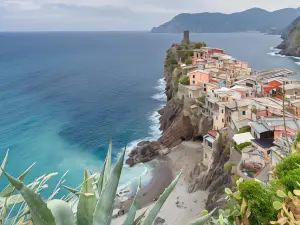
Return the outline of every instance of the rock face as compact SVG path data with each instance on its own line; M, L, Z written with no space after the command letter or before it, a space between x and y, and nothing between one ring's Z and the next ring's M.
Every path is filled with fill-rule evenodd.
M142 142L138 143L137 147L132 150L129 154L128 156L129 156L126 162L130 167L138 163L145 162L149 161L156 157L159 153L159 151L161 147L159 142L157 141L151 141L153 142L147 141L140 141Z
M190 192L194 192L198 190L209 190L209 195L206 203L207 209L211 210L215 206L223 206L226 202L223 197L224 197L224 189L227 187L232 187L231 175L230 172L224 170L225 163L229 160L230 156L230 150L227 145L228 141L228 138L226 134L221 134L217 141L217 146L213 154L213 161L209 169L207 170L202 166L196 165L194 171L190 172L191 180L188 191Z
M298 17L288 28L283 34L282 37L285 40L276 48L283 49L278 53L280 54L288 56L293 56L300 57L300 17Z
M159 142L163 144L165 146L169 148L175 147L176 146L182 142L182 141L189 140L193 137L194 132L193 131L193 127L188 116L178 115L176 118L163 134L161 138L159 138Z

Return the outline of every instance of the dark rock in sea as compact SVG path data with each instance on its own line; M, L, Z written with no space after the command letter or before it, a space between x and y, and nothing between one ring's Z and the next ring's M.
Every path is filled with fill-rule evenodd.
M138 163L150 161L151 160L157 156L161 147L159 142L157 141L151 141L153 142L147 141L140 141L142 142L138 143L137 147L135 148L129 153L128 158L126 161L126 165L127 164L131 167L136 164Z

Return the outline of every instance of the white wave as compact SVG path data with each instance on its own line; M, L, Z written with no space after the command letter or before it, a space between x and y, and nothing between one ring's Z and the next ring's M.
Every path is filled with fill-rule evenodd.
M165 94L165 86L166 84L164 79L162 78L157 81L157 86L153 87L160 92L155 94L150 98L157 100L161 102L166 102L167 100L167 98Z
M298 60L300 60L300 57L291 56L287 56L279 54L280 51L281 50L274 47L270 47L270 50L272 50L272 52L266 53L269 55L278 57L287 58L292 58ZM294 62L298 65L300 65L300 62Z
M141 176L143 185L147 185L151 180L151 174L152 168L146 164L141 163L130 169L129 165L124 164L124 173L121 178L119 190L125 189L133 193ZM127 159L129 154L131 150L137 146L137 144L143 140L148 140L152 141L158 139L162 133L159 128L160 128L160 122L159 120L160 116L157 111L165 105L160 103L159 108L157 108L153 113L152 112L148 118L150 122L149 130L148 132L149 136L142 139L138 139L131 142L127 145L125 158ZM166 103L167 99L165 93L164 94L165 88L165 80L162 78L157 81L157 86L153 87L159 92L150 97L160 102Z

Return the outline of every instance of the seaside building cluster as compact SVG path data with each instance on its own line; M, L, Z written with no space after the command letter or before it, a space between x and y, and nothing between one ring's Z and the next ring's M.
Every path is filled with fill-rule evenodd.
M191 111L212 119L212 129L203 135L203 163L209 167L213 160L213 150L219 135L223 132L231 135L233 144L232 148L241 153L241 159L233 168L244 180L255 179L267 182L271 179L270 170L281 160L295 151L295 140L300 129L300 80L295 79L296 73L288 69L278 68L262 71L252 71L247 62L243 62L230 56L222 49L206 47L202 47L198 49L188 49L179 51L188 51L192 59L192 65L186 65L184 61L179 59L181 69L189 84L178 83L178 97L184 101L184 105ZM184 43L190 42L185 35Z

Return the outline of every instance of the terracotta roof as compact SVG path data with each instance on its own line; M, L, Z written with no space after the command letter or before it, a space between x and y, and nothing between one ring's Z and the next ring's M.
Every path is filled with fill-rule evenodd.
M212 131L208 131L208 134L214 137L217 137L217 131L215 130L210 130Z

